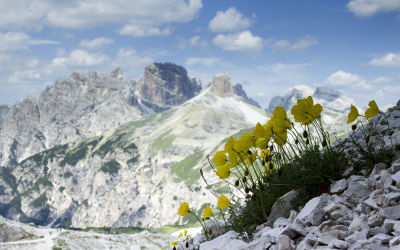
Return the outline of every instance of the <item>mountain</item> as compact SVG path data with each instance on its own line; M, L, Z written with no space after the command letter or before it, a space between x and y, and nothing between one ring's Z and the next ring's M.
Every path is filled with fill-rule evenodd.
M251 132L257 122L265 123L269 118L265 111L247 103L242 98L235 95L229 75L225 73L220 73L213 77L213 82L206 86L198 95L179 106L166 111L145 116L136 121L125 123L100 135L56 146L27 158L11 169L4 168L0 179L1 201L0 213L8 218L25 222L32 221L53 226L61 224L77 227L126 227L130 226L153 227L191 222L191 218L187 217L182 218L175 212L184 200L189 203L193 212L202 212L206 205L215 206L216 201L201 178L199 171L203 167L207 179L214 189L223 193L228 191L210 169L206 156L219 150L232 134L236 134L235 138L246 132Z
M240 83L236 83L238 84L234 85L234 93L239 96L241 97L248 103L259 108L261 108L261 106L256 101L252 99L247 97L246 93L243 89L242 85Z
M333 89L326 86L318 86L315 91L309 87L305 85L300 85L292 88L288 94L284 95L280 95L273 97L266 111L271 112L278 106L283 106L287 111L291 109L297 103L297 99L305 98L308 96L312 96L315 103L321 104L324 108L335 112L342 113L350 111L350 106L351 104L355 106L355 101L343 95L338 91Z
M40 98L32 97L27 97L17 101L14 105L0 105L0 166L14 166L22 160L32 155L55 146L76 141L82 139L100 135L124 123L138 119L142 116L165 110L178 106L198 94L202 88L201 81L195 77L188 78L185 68L171 63L154 63L147 66L143 78L137 82L133 80L127 82L123 75L120 67L115 68L109 75L95 70L90 72L87 78L81 71L73 71L69 77L56 81L53 86L46 88L41 94Z

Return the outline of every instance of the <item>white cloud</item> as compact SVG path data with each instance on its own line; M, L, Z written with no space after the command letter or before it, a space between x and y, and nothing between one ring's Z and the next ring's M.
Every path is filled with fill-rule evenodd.
M65 58L61 57L53 59L52 63L53 63L54 66L60 66L65 65L71 67L90 67L100 65L109 60L109 57L104 54L105 53L100 52L94 53L90 53L87 51L79 49L72 51L69 56L70 57Z
M23 32L11 32L11 31L7 33L1 33L0 31L0 51L17 50L24 49L28 49L27 43L30 39L30 36Z
M390 53L385 56L381 58L376 58L372 60L368 63L368 65L391 68L389 67L400 67L400 54L396 54Z
M186 49L186 40L182 37L177 37L178 42L177 47L177 48L182 49L180 50Z
M361 87L365 89L369 89L372 87L371 86L367 84L366 80L362 77L356 74L348 73L341 70L329 76L326 80L325 79L324 85L329 85L337 87Z
M93 50L96 49L100 49L104 46L103 45L109 44L113 44L114 42L114 40L109 38L99 37L92 40L91 41L86 39L81 41L79 44L79 47L83 49Z
M372 16L378 13L385 12L400 10L400 1L398 0L351 0L346 6L348 10L348 11L353 12L356 16L361 17L367 17Z
M61 44L60 42L48 40L30 40L30 41L26 43L29 45L40 45L55 44Z
M386 83L393 82L395 79L391 77L377 77L377 78L369 82L372 84L382 84Z
M266 85L271 86L292 86L296 84L292 81L286 80L275 80L277 81L267 82L265 83Z
M252 83L248 81L244 80L240 82L242 85L252 85Z
M200 36L197 36L193 37L189 39L189 43L191 46L202 47L206 47L208 44L206 40L202 40L201 41Z
M299 38L296 42L292 43L290 41L286 40L279 40L275 42L274 43L274 39L266 39L264 43L268 47L272 48L275 50L291 51L296 50L302 50L319 44L317 38L306 35L304 38Z
M260 52L262 49L262 38L257 36L253 36L250 31L244 31L240 33L224 35L220 34L215 37L212 42L216 46L220 47L226 51L233 51L242 53L247 54L254 54Z
M202 64L207 66L211 66L215 64L217 62L221 60L221 58L187 58L185 62L185 64L186 64L191 66L197 64Z
M400 94L400 86L388 86L380 89L376 92L377 95L382 98L387 98L388 96L392 97L389 99L391 99L398 100L393 98L398 98L398 97Z
M151 56L147 56L141 57L136 50L130 47L122 47L118 52L114 62L111 64L114 66L120 66L127 69L128 70L133 68L137 68L141 70L146 66L154 62L154 60Z
M235 7L230 7L226 12L220 11L218 11L216 16L209 22L209 29L213 32L234 32L241 31L247 29L252 26L255 21L248 18L243 17L243 14L237 12ZM255 18L255 16L252 17Z
M258 92L256 93L250 93L249 96L263 97L267 95L263 92Z
M160 26L172 23L185 23L197 18L199 11L203 6L200 0L161 0L143 1L121 0L112 1L106 0L72 0L66 1L44 0L15 0L11 1L1 0L0 17L0 29L27 29L40 31L45 26L57 27L75 29L85 28L102 27L108 24L117 25L122 25L122 28L117 32L134 36L165 35L170 34L171 28L159 29Z

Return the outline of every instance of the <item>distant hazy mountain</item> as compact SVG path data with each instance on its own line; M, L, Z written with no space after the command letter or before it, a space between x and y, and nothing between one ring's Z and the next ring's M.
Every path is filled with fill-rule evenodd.
M246 93L243 89L242 85L240 83L236 83L238 84L234 85L234 93L239 96L241 97L248 103L259 108L261 108L261 106L254 100L250 98L248 98Z
M288 111L297 103L297 99L305 98L308 96L312 96L315 103L321 104L325 109L329 109L331 111L342 113L350 111L350 106L352 103L355 107L355 101L343 95L338 91L328 87L324 86L318 86L316 90L311 89L309 86L304 85L300 85L292 88L288 94L284 95L280 95L273 97L266 111L271 112L278 106L282 106Z
M172 63L154 63L147 66L143 78L137 82L133 80L128 82L123 78L121 68L117 67L109 75L95 70L89 73L88 78L81 71L73 71L69 77L59 80L42 92L40 98L32 97L27 97L17 101L15 105L0 105L0 166L13 166L25 158L52 147L82 139L100 135L124 123L138 119L143 116L175 107L196 96L202 89L201 81L195 77L189 78L185 69Z
M233 133L239 136L246 132L251 132L257 122L265 123L269 118L265 111L244 102L243 98L236 96L228 74L220 73L213 78L213 82L206 86L198 95L179 106L159 113L148 115L136 121L126 123L101 135L57 146L27 158L9 171L7 179L0 178L2 206L0 211L5 217L22 221L37 221L42 224L57 225L61 223L67 225L71 224L75 227L127 227L131 226L152 227L185 222L175 211L183 201L189 202L192 212L203 212L204 207L216 203L215 197L210 193L200 176L199 169L203 168L206 176L213 188L222 192L226 191L209 167L206 156L216 152Z

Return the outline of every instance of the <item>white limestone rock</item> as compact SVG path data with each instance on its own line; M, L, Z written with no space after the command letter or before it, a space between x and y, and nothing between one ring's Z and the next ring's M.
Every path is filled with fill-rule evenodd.
M347 186L347 180L345 179L341 179L343 180L335 181L333 182L330 187L330 191L332 194L341 193L345 190L346 190Z

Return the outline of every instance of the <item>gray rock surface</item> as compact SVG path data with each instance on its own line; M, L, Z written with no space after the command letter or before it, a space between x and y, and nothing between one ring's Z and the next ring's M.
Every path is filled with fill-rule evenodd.
M254 100L248 97L246 93L243 89L243 86L239 83L238 83L232 87L234 87L234 93L238 96L242 97L244 100L246 102L250 104L259 108L261 108L261 106Z

